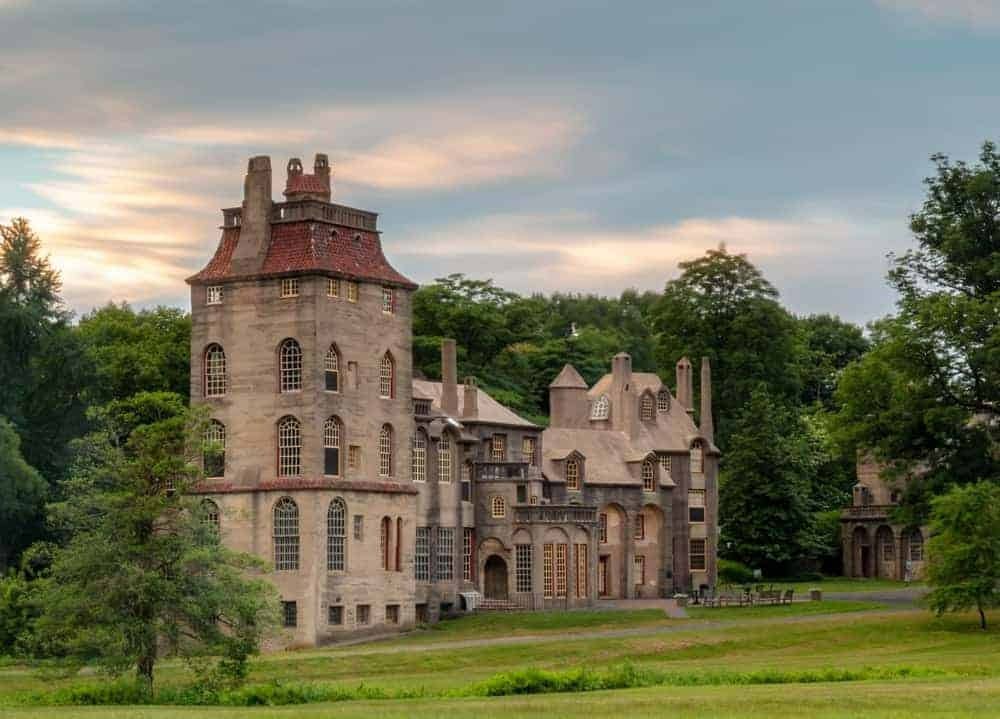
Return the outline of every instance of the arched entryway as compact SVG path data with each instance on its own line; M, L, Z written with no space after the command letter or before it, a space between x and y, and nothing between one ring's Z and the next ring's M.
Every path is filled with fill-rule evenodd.
M873 572L872 549L869 535L865 528L860 526L856 527L852 535L852 551L854 560L853 565L854 570L852 574L855 577L867 578L872 576Z
M508 571L506 561L501 557L497 555L492 555L486 560L484 570L484 593L487 599L501 599L506 600L508 597Z

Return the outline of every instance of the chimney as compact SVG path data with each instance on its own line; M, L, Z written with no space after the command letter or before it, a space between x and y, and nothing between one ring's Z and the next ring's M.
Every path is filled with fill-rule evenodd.
M458 416L457 373L456 343L454 339L443 339L441 350L442 391L441 400L441 409L450 416Z
M328 156L322 153L316 153L314 163L314 175L321 181L325 188L328 195L331 191L330 168Z
M249 273L256 272L262 267L270 241L270 219L272 204L271 188L272 182L270 159L267 155L250 158L244 186L244 196L239 239L232 258L233 270L238 273Z
M631 362L631 356L624 352L620 352L613 357L612 364L612 386L619 390L625 390L631 382L632 375Z
M300 158L290 158L287 165L287 176L289 180L293 177L303 175L303 166Z
M478 415L478 392L475 378L470 376L465 379L462 418L476 418Z
M700 433L710 442L714 442L714 426L712 414L712 401L711 370L709 357L702 357L701 368L700 391Z
M677 400L684 409L690 413L693 409L693 390L692 367L688 357L683 357L677 362L676 369L676 385L677 383L676 396Z

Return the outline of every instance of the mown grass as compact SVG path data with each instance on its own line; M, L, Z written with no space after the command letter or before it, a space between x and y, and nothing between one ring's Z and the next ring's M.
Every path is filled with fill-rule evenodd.
M875 610L885 608L883 603L864 601L828 601L824 600L775 605L767 604L750 607L729 606L708 608L699 606L690 606L685 609L689 618L696 619L740 620L773 618L793 616L801 616L833 614Z
M803 597L808 595L808 591L813 588L821 589L824 593L857 592L873 592L911 588L922 588L926 585L919 583L906 584L905 582L885 579L876 579L835 577L807 582L788 582L764 580L760 582L769 588L772 584L776 589L794 589L796 596Z

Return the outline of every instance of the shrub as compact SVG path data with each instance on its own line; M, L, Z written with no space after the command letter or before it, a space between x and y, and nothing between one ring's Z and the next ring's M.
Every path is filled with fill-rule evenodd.
M753 571L745 565L735 560L719 559L717 571L719 582L725 584L748 584L754 582L754 578Z

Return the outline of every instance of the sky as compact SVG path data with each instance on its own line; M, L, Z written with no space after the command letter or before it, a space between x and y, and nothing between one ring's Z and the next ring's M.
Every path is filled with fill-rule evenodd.
M683 262L721 244L750 257L796 314L829 312L860 324L893 311L894 295L885 282L888 254L912 247L907 217L920 207L932 152L973 161L984 139L1000 140L1000 0L669 1L349 2L223 3L0 0L0 221L28 216L64 279L64 298L79 314L108 301L189 306L186 278L204 266L219 241L220 208L240 204L247 157L270 154L279 199L287 158L330 154L336 202L379 212L385 252L398 269L419 283L458 271L522 293L572 291L616 295L627 288L660 290Z

